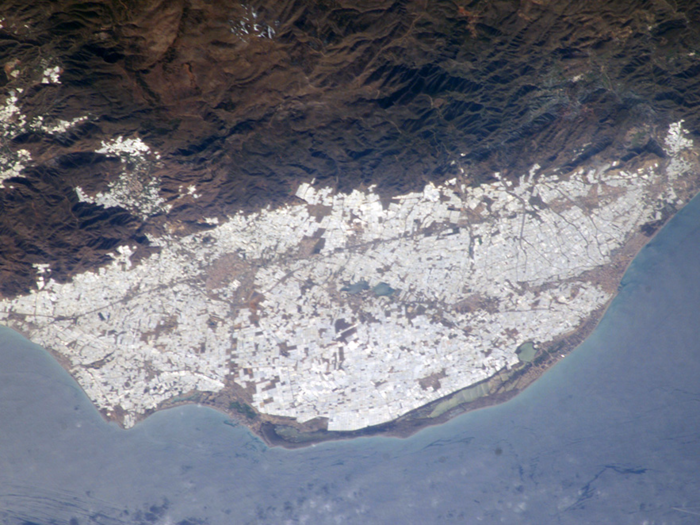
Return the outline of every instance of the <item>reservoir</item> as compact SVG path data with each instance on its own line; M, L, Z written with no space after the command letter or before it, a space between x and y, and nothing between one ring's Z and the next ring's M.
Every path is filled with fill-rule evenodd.
M127 432L105 422L70 377L47 353L7 328L0 329L0 521L4 524L175 524L179 525L222 524L428 523L693 524L700 522L700 199L694 199L645 247L626 272L619 294L594 333L582 345L522 393L507 403L467 414L407 438L366 438L318 445L299 450L269 449L254 435L217 412L195 405L159 412Z

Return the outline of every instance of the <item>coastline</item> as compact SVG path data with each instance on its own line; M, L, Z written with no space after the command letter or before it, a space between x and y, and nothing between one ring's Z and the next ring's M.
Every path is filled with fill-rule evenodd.
M348 440L363 437L386 437L407 438L426 428L443 424L461 415L505 403L518 395L579 346L595 330L614 298L572 333L538 349L536 356L531 363L524 363L505 373L501 372L485 380L459 390L416 409L394 420L377 425L353 431L329 431L324 428L326 421L320 418L303 424L277 417L256 413L253 418L246 417L242 410L227 407L224 403L230 403L228 396L222 401L221 395L193 392L169 401L138 420L143 421L155 412L192 404L213 409L230 417L230 422L244 426L263 441L269 447L279 447L290 450L313 446L324 442ZM464 392L482 385L488 385L489 394L468 402L460 403L436 416L430 416L438 406L459 396ZM123 426L117 417L111 417L100 411L104 420ZM251 407L240 402L240 406Z
M231 502L236 502L236 515L253 517L273 498L277 501L317 501L327 486L334 498L336 516L341 503L351 516L359 501L373 507L387 501L397 506L386 523L402 522L413 504L434 513L419 521L434 522L446 506L431 510L430 499L447 497L465 506L465 516L489 518L480 503L464 497L464 491L490 493L489 509L502 507L504 485L518 504L524 498L544 498L522 522L541 521L560 501L574 502L605 465L621 466L621 473L608 469L592 487L612 490L609 500L585 502L590 511L580 522L600 522L600 512L610 513L606 501L627 504L618 521L636 510L654 484L667 487L668 502L677 506L678 486L692 501L695 476L686 461L698 443L688 443L688 422L696 423L692 390L698 366L696 348L680 348L684 341L697 340L697 323L674 338L675 325L649 323L667 311L681 324L697 317L686 309L697 302L698 280L691 281L687 295L678 295L679 281L697 274L697 258L687 259L683 254L697 254L697 227L700 208L698 201L637 258L624 278L620 293L595 332L575 352L521 395L490 410L474 413L422 431L407 439L355 439L309 446L280 444L270 449L258 436L221 413L194 405L156 414L127 432L104 423L57 362L34 344L29 352L21 352L27 341L7 333L9 362L23 363L18 370L52 370L55 375L40 374L35 383L23 377L10 377L35 404L18 411L14 396L6 397L7 435L19 437L6 448L6 456L26 458L26 466L37 465L37 454L26 455L30 446L39 452L40 469L5 470L11 487L19 481L26 487L55 487L72 506L62 514L52 507L52 516L76 517L73 495L84 496L98 478L111 484L99 494L82 498L87 509L105 508L105 501L132 512L169 498L172 513L188 504L192 510L178 518L230 524ZM268 512L264 521L274 523L296 518L301 512ZM196 498L181 499L183 482L190 485ZM519 515L509 508L502 513L506 522L516 522ZM687 230L693 229L692 249L682 249ZM4 509L24 509L23 503L5 499ZM666 294L668 271L692 269L676 274ZM76 464L85 475L66 478L64 471L75 472ZM684 487L667 483L681 472ZM312 521L323 523L329 515L313 515ZM674 310L668 302L677 296L682 299ZM659 513L653 508L644 515L652 519ZM670 336L671 349L660 344ZM518 478L519 467L525 467L525 476ZM378 514L369 520L383 524ZM626 490L638 487L632 498ZM669 441L669 426L676 438ZM65 395L45 396L49 391Z
M586 277L589 282L595 283L612 292L612 297L572 331L545 344L539 345L532 361L516 365L509 370L502 370L489 378L456 391L415 409L393 420L353 431L327 431L327 419L319 418L301 424L288 418L260 414L251 407L249 397L240 387L228 386L223 392L213 393L192 391L167 400L138 419L142 421L155 412L189 404L205 406L225 414L238 424L245 426L269 446L290 449L302 448L325 442L352 439L359 437L381 436L406 438L425 428L442 424L465 413L501 404L515 397L578 347L594 331L617 296L620 284L631 263L639 253L686 205L658 223L653 231L637 231L622 247L608 266L588 272ZM49 349L44 349L74 378L69 361L66 356ZM115 423L124 429L123 414L118 411L109 414L103 410L99 410L104 420ZM466 392L477 388L485 389L488 393L461 403L458 398ZM31 341L30 336L14 327L8 327L21 335Z
M409 236L413 243L400 249L416 251L427 240L426 257L417 262L431 270L430 250L440 247L455 253L457 295L444 304L430 299L407 299L380 297L387 294L366 291L366 301L354 291L342 296L342 283L357 281L357 275L337 276L350 258L359 266L378 254L358 251L352 241L346 246L332 236L356 234L355 229L310 221L305 212L328 200L322 221L331 215L331 190L317 190L303 183L296 193L305 204L280 209L273 217L296 220L303 241L285 257L264 267L224 244L251 229L243 216L206 234L183 238L184 254L169 254L164 243L162 258L146 261L163 275L193 272L186 280L155 282L161 300L175 302L180 313L172 318L167 309L153 313L139 282L114 290L110 283L131 281L130 268L150 284L150 266L131 262L129 249L122 249L108 270L116 275L88 274L61 290L61 284L41 280L38 292L5 305L7 326L42 345L83 388L85 380L94 390L82 388L106 420L128 429L154 412L191 403L216 409L249 428L269 445L296 448L326 441L374 435L404 437L462 414L504 402L525 389L591 335L616 296L625 273L636 256L697 192L700 182L694 177L678 178L676 153L668 165L657 171L658 162L646 161L595 179L594 173L608 173L615 165L605 164L583 175L581 170L560 179L548 174L535 184L532 174L515 181L500 180L485 188L501 201L492 200L482 187L470 190L470 201L454 180L444 187L426 186L423 193L396 197L424 207L427 225ZM520 274L507 264L522 245L541 242L566 263L560 275ZM395 372L394 361L372 353L373 348L391 348L397 331L413 329L415 316L438 335L394 349L412 363ZM371 208L376 215L365 228L379 236L386 226L381 220L388 213L375 194L356 193L349 210ZM337 304L348 310L314 327L310 344L306 338L306 323L319 319L318 304ZM349 367L344 350L347 337L379 366L366 373L358 352ZM505 321L488 317L481 325L465 316L459 326L441 311L448 303L453 315L503 313ZM601 224L621 233L603 256L598 238ZM533 226L530 240L523 236L525 218L531 215L542 224L563 222L562 231ZM583 233L562 215L574 206L593 227ZM337 396L363 400L351 410L339 404L333 411L324 405ZM300 263L305 271L316 258L327 275L294 274ZM466 252L484 268L457 274ZM474 259L474 245L481 246L484 235L495 251ZM320 256L311 250L327 237L338 245ZM454 384L443 380L446 368L472 380ZM405 403L396 393L407 386L420 402ZM408 268L392 281L397 288L407 287L406 276L416 280ZM437 280L428 291L439 296L447 290L447 280ZM516 349L527 343L536 351L525 363ZM563 191L568 187L585 189L576 202ZM604 264L591 264L590 246L596 246ZM391 395L394 406L390 409L383 385L390 376ZM530 266L549 261L533 249ZM354 342L357 324L367 327L361 342ZM292 274L304 286L283 288ZM450 341L438 354L430 353L438 341ZM494 225L504 222L512 231L509 238ZM489 277L502 284L481 290L475 286L490 282ZM629 202L617 210L606 206L624 198ZM302 314L296 325L287 322L295 309ZM386 263L375 272L384 279L391 265ZM214 263L192 266L207 253ZM102 301L85 304L86 294L100 296ZM592 210L606 210L596 223L591 217ZM535 198L535 192L550 191L547 201ZM362 395L354 391L359 377L364 380ZM460 210L449 210L442 201L460 204ZM308 226L322 227L320 235L303 230ZM404 264L392 250L388 262ZM161 370L168 380L150 382ZM236 293L225 296L224 279ZM297 298L301 293L306 309L302 313ZM93 286L98 279L103 281L100 294ZM366 414L386 410L386 414L372 418ZM410 353L413 345L429 350ZM90 342L94 330L103 337ZM381 335L367 335L380 326ZM276 330L286 330L283 342ZM57 301L65 296L67 308ZM423 377L411 371L420 367ZM496 201L503 208L489 208ZM691 170L683 163L683 175ZM441 228L429 228L437 220Z
M639 231L626 243L608 267L592 272L598 274L603 273L606 287L615 287L616 291L609 301L591 315L572 332L539 348L531 363L523 363L507 372L501 371L492 377L459 390L416 409L392 421L351 432L337 432L312 428L319 425L318 420L306 425L268 416L255 415L258 421L249 421L237 411L228 410L218 404L215 396L203 402L203 406L207 406L230 416L263 440L269 448L277 446L287 449L299 449L330 441L337 441L365 437L388 437L407 438L426 428L443 424L466 413L491 407L504 403L515 397L535 382L546 372L578 348L596 329L617 297L620 284L629 267L639 254L668 224L671 220L693 200L700 199L698 192L680 209L657 225L654 231L649 235ZM464 392L482 385L489 385L489 394L468 402L459 403L435 417L429 416L437 407L459 396Z

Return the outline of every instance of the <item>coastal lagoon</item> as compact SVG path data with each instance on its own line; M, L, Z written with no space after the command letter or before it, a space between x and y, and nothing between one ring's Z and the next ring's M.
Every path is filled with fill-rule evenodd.
M465 414L445 424L428 428L409 438L371 438L325 443L299 450L268 448L243 426L232 426L225 415L194 405L159 412L127 432L105 422L72 379L47 353L7 328L0 329L0 521L4 524L146 524L379 523L685 524L700 522L700 201L697 197L668 224L633 262L620 287L620 293L588 340L517 397L502 405Z

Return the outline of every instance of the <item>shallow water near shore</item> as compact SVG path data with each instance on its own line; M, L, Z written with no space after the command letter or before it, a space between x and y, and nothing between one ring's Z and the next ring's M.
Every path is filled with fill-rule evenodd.
M243 427L224 424L228 417L203 407L189 406L159 412L127 432L105 422L69 376L48 354L7 328L0 329L0 522L10 524L96 524L397 523L697 523L700 518L700 201L696 198L641 252L624 277L619 295L590 339L521 394L506 404L463 415L441 426L427 428L409 439L371 438L325 443L299 450L270 449Z

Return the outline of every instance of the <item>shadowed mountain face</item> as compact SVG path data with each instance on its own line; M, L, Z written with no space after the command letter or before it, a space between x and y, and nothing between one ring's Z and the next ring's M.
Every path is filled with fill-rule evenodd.
M0 142L6 157L26 149L32 159L15 178L7 178L0 190L0 293L7 296L28 292L37 278L33 263L51 263L51 277L59 281L109 260L109 252L123 243L138 244L148 253L147 232L188 233L208 226L201 219L288 202L300 182L311 181L345 191L374 185L385 196L421 188L428 181L443 181L464 168L476 185L496 172L517 178L537 162L546 170L567 169L615 158L631 163L664 154L659 143L669 121L681 119L692 133L700 129L697 112L700 72L700 4L694 1L565 1L561 0L445 1L262 1L144 0L28 2L7 0L0 7L0 87L4 99L14 92L26 119L65 120L88 117L62 135L5 126ZM116 137L139 138L162 156L150 169L170 210L145 219L125 209L80 202L75 187L93 194L106 190L124 168L118 158L95 150ZM60 67L60 82L42 82L46 69ZM193 184L200 198L179 198Z

